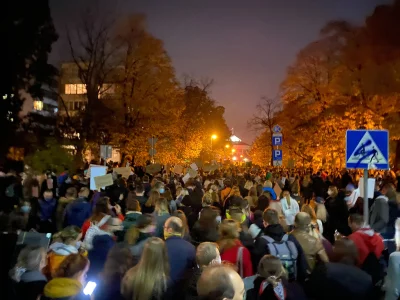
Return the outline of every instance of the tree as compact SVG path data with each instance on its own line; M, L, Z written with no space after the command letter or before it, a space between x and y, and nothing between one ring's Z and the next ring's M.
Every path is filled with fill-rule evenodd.
M248 123L248 127L256 131L263 131L261 139L257 139L255 144L253 144L254 149L252 149L253 157L255 157L257 149L261 150L262 152L266 151L262 148L269 148L271 153L267 156L270 158L271 166L273 165L273 159L272 154L274 147L272 144L273 127L278 123L277 113L278 113L280 109L280 105L279 101L265 97L262 97L260 103L256 107L257 113L253 117ZM266 154L261 154L261 157L265 158Z
M24 101L23 92L30 94L33 98L41 96L41 86L45 83L50 83L56 73L56 69L52 65L48 64L48 55L51 50L51 45L58 39L51 17L48 1L42 0L25 2L21 5L20 1L7 1L7 6L8 10L3 22L3 27L7 33L7 55L3 57L4 61L3 66L8 66L2 71L6 75L1 86L0 117L0 125L2 132L2 142L0 148L0 160L4 159L9 147L15 143L16 132L20 126L20 119L19 114Z

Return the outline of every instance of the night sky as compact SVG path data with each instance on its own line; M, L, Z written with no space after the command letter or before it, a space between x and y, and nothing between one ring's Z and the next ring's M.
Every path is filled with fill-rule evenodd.
M294 60L298 51L310 42L316 39L321 28L328 20L343 19L358 23L363 22L365 17L371 13L376 5L390 3L390 0L140 0L101 0L101 7L108 11L120 14L139 12L147 14L148 29L156 37L162 39L175 67L178 78L182 78L184 73L198 78L207 77L215 80L211 95L226 108L225 117L230 128L234 128L235 134L250 143L256 134L247 130L246 123L255 111L255 107L262 95L273 97L277 95L280 83L283 79L287 68ZM68 52L65 52L65 26L72 26L87 5L93 4L93 0L50 0L52 14L60 39L54 47L51 57L52 63L57 64L68 59Z

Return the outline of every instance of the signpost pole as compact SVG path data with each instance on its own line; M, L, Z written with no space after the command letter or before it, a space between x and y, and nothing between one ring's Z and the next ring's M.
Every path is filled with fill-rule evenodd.
M365 225L368 225L369 223L369 208L368 189L368 169L364 169L363 182L364 180L364 199L363 203L364 217L364 221Z
M151 141L151 150L152 148L151 162L154 163L154 136L152 136Z

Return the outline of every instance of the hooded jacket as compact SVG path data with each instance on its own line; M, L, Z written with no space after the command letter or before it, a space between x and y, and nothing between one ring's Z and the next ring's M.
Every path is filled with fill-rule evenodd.
M81 283L77 280L70 278L55 278L48 283L47 283L44 289L44 293L45 299L50 299L65 300L74 297L73 300L90 299L90 296L85 296L82 291L83 287Z
M49 200L39 200L40 212L40 219L43 221L47 221L52 219L54 215L56 208L57 204L57 200L53 198Z
M128 211L125 216L125 218L122 224L123 224L124 230L125 232L134 225L135 225L138 219L142 214L141 212L135 211Z
M384 249L384 245L382 237L378 234L372 229L368 226L369 227L362 228L347 237L352 240L358 249L359 257L358 263L360 267L363 264L369 253L374 253L378 260L379 259Z
M66 257L71 254L75 254L78 253L78 249L74 246L70 245L68 245L58 242L57 242L50 245L49 250L50 251L48 255L47 262L46 270L46 274L52 277L55 271Z
M96 278L103 270L109 251L113 247L115 243L112 237L108 235L98 235L93 238L93 247L88 253L88 258L90 262L90 267L88 273L88 279Z
M92 213L92 209L91 204L87 202L85 198L78 198L72 202L67 205L65 212L65 218L64 227L72 225L77 226L81 228L84 222L90 217Z

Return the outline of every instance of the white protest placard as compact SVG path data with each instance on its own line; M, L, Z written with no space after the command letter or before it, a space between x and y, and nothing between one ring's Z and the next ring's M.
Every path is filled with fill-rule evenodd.
M368 198L370 199L374 198L375 182L375 178L368 178ZM359 198L360 197L364 198L364 179L362 178L359 179L358 187L360 194Z
M190 166L190 168L196 171L198 170L198 165L197 167L196 163L192 163Z
M113 185L113 183L112 174L106 174L106 175L94 177L95 185L96 189L99 190L100 188L104 188L108 186Z
M182 180L186 185L186 183L190 178L190 176L188 172L182 179Z
M119 168L114 168L113 171L120 175L124 178L128 179L131 174L131 168L129 167L121 167Z
M96 177L106 175L107 171L107 167L105 166L103 166L91 165L89 169L90 173L90 189L93 190L97 190L94 179Z
M195 178L197 175L198 174L196 170L190 169L189 168L188 173L191 178Z

